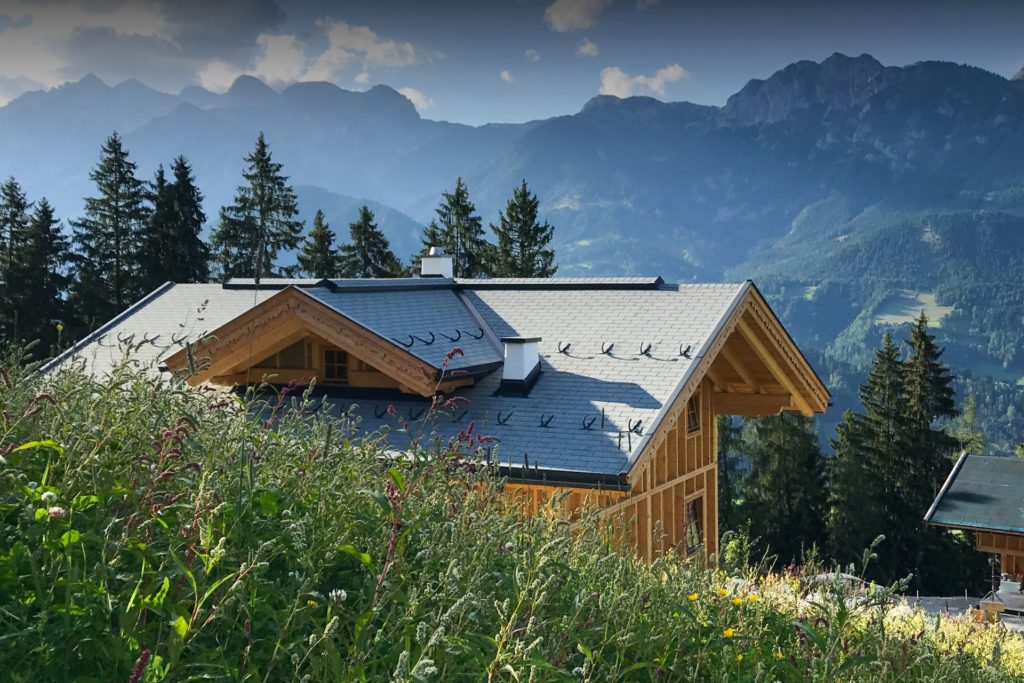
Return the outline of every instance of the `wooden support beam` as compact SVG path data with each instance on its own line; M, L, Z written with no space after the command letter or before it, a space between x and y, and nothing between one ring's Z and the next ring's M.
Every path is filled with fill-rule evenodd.
M785 410L793 410L790 395L747 394L720 392L714 392L714 410L718 415L755 416L769 416L776 415Z
M752 373L747 369L746 365L730 347L727 342L721 349L720 354L729 364L746 385L750 386L756 394L759 390L759 385Z
M713 363L708 369L706 374L711 380L717 389L725 390L728 389L727 383L722 376L720 371L718 368L716 363Z
M781 365L777 359L777 355L767 348L766 344L761 340L760 336L744 316L739 319L737 329L751 346L768 368L774 377L790 392L793 402L805 416L813 416L815 412L809 402L802 394L790 375Z

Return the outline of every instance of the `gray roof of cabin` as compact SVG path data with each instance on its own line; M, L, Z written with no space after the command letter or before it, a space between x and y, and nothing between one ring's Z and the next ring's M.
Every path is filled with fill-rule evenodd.
M501 465L593 474L616 475L626 470L664 409L670 404L748 284L665 284L656 278L557 279L448 281L440 279L302 281L303 291L384 337L392 339L410 351L436 367L451 349L459 347L466 355L454 358L451 367L479 366L502 360L497 338L509 336L540 337L541 375L526 398L495 394L501 380L500 368L457 393L469 401L454 416L440 415L423 425L424 399L328 399L330 410L356 412L365 433L397 427L397 419L384 413L393 404L399 416L411 422L413 432L422 430L448 439L473 422L477 433L494 437L494 456ZM93 371L102 373L123 357L117 341L156 339L133 352L134 361L151 365L179 349L181 336L197 339L296 281L274 282L275 289L256 290L235 280L226 288L219 285L174 285L158 291L67 355L86 359ZM404 435L393 431L388 441L400 449Z
M925 517L929 523L958 528L999 531L1015 534L1024 534L1024 460L1012 457L964 455L957 462Z

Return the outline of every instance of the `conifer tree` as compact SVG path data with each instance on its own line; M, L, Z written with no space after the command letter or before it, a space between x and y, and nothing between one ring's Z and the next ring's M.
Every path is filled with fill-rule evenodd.
M446 253L453 257L454 274L458 277L471 278L487 275L491 246L484 238L482 221L469 197L468 189L460 176L453 191L443 193L443 200L436 210L436 217L426 229L422 238L424 255L431 246L441 246Z
M0 187L0 339L16 339L19 320L15 300L19 297L23 290L16 276L12 271L16 262L15 251L18 245L24 243L30 224L29 212L31 205L19 183L11 176Z
M179 155L173 162L173 180L168 182L161 164L149 189L153 210L144 232L140 258L144 291L150 291L168 281L179 283L204 282L209 279L209 249L200 236L206 217L202 209L202 194L195 185L191 169L186 159Z
M750 537L757 540L756 553L770 552L784 564L799 562L803 551L822 544L826 536L823 516L826 505L824 463L812 420L803 416L782 414L777 416L748 419L744 421L739 448L749 461L751 468L741 487L743 497L742 514L749 522Z
M384 234L374 222L374 213L366 206L362 206L357 221L350 224L350 241L340 247L341 276L360 278L387 278L400 277L405 274L405 269L397 256L391 251L389 242Z
M287 184L288 177L281 174L282 165L273 161L263 133L259 133L254 151L246 157L247 166L242 175L246 183L238 187L234 203L221 209L219 225L212 237L214 255L222 278L243 277L261 278L278 274L277 258L280 251L297 249L302 240L302 223L295 218L298 213L295 191Z
M88 329L109 319L135 301L144 293L140 275L140 243L143 228L149 216L144 183L135 176L136 166L131 160L116 131L103 144L100 161L89 176L96 185L97 196L85 199L85 216L71 223L73 231L75 273L72 291L73 308L82 326Z
M338 254L334 247L335 235L326 222L322 211L318 210L315 215L312 228L303 245L302 250L297 257L299 268L306 276L318 278L339 278Z
M868 376L858 393L865 413L846 413L832 445L836 452L831 481L832 506L829 533L833 549L840 561L855 561L877 535L884 534L887 539L874 566L874 576L883 581L896 580L911 572L906 563L916 555L916 548L912 548L923 512L905 499L907 478L914 470L911 422L906 405L905 374L899 351L890 334L886 334Z
M60 221L55 217L53 208L44 197L37 203L23 237L15 246L10 270L12 281L18 283L9 301L10 311L17 324L13 337L23 341L41 341L36 356L55 355L58 336L57 325L62 323L64 312L64 297L68 282L67 272L69 249Z
M491 224L491 228L498 238L490 274L495 277L552 277L558 268L554 265L554 253L548 246L552 239L554 228L545 221L542 225L538 220L539 199L527 188L527 184L525 180L516 188L504 211L499 214L499 225Z

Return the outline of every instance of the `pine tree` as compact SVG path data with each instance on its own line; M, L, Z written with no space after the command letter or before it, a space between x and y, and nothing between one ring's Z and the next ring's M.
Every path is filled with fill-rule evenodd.
M362 206L357 221L350 224L350 241L340 247L341 277L369 278L387 278L400 277L405 274L405 269L396 255L391 251L389 242L383 233L374 222L374 215L367 206Z
M36 356L55 355L59 333L56 326L62 322L64 313L64 296L68 282L67 272L69 249L60 221L55 217L53 208L44 197L36 205L23 239L15 245L10 273L18 287L9 301L16 323L15 338L25 341L39 340L41 343L36 352Z
M295 219L298 213L296 195L287 183L288 177L281 174L282 165L273 161L263 133L260 133L254 151L246 157L247 169L242 173L246 182L238 188L234 203L221 209L219 225L212 237L214 254L222 278L243 277L270 277L278 273L277 260L279 251L297 249L302 240L302 222Z
M922 512L906 499L907 480L915 471L911 421L907 408L904 365L891 335L886 333L881 349L876 350L874 364L859 392L864 414L848 413L837 430L837 437L833 444L836 454L831 487L833 513L829 531L833 549L842 561L856 560L877 535L884 534L887 539L873 568L875 578L886 582L901 578L911 571L906 562L916 556L915 539L919 534Z
M162 164L158 169L150 188L150 194L153 210L144 232L140 258L144 290L149 291L168 281L179 283L204 282L209 279L209 249L200 236L206 217L202 209L203 196L195 185L190 166L184 157L180 156L173 161L173 181L167 182Z
M803 551L822 544L825 539L824 511L826 505L824 463L812 420L803 416L782 414L778 416L748 419L744 421L739 449L750 462L752 468L742 484L742 514L749 522L749 535L758 542L754 547L758 555L767 552L776 555L783 564L799 562Z
M552 277L558 268L554 265L554 253L548 246L552 239L554 228L545 221L542 225L538 220L539 199L529 191L524 179L515 190L504 211L499 214L499 225L491 224L491 228L498 238L490 273L495 277Z
M88 329L109 319L132 303L144 293L140 273L140 245L142 232L149 216L144 183L135 176L136 166L131 160L116 131L104 142L100 161L90 175L97 188L97 196L85 199L85 217L72 222L76 269L72 291L73 308L82 327Z
M488 265L492 246L483 238L484 232L481 218L475 214L475 207L469 198L468 189L460 176L453 191L443 193L443 200L436 210L436 217L426 229L422 239L424 249L421 254L425 254L433 246L442 247L446 253L452 256L455 277L474 278L489 274Z
M950 422L946 430L948 435L954 440L959 450L974 454L981 454L985 444L984 435L978 427L976 416L976 400L974 395L970 395L964 400L962 412Z
M318 210L315 215L312 228L304 243L302 250L297 257L299 268L306 276L318 278L339 278L338 252L334 249L335 235L326 222L322 211Z
M17 246L24 243L30 224L29 212L31 205L19 183L11 176L0 187L0 339L18 339L19 316L15 302L23 293L23 286L12 271L16 264L16 252Z

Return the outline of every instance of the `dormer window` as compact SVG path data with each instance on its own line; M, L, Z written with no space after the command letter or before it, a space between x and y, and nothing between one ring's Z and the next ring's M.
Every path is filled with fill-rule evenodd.
M695 395L690 398L687 403L687 432L692 434L700 431L700 397Z

